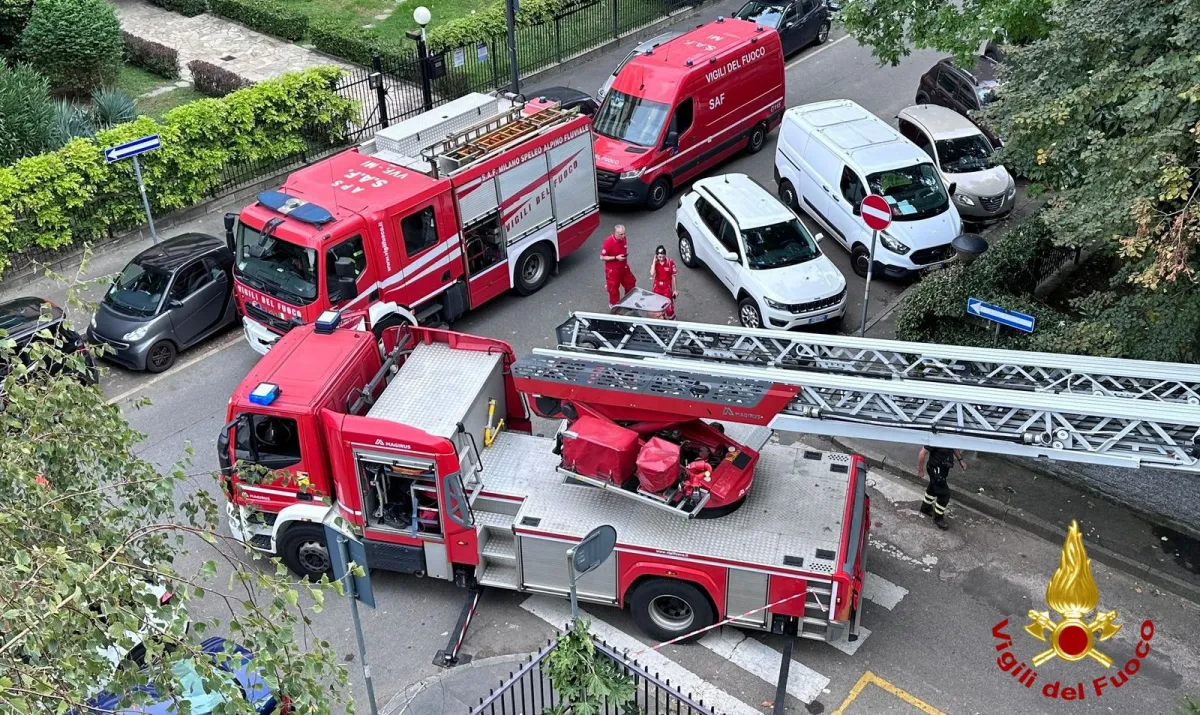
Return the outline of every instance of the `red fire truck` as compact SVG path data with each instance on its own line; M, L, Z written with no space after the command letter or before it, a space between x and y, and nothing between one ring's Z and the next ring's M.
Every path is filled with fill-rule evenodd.
M862 459L774 442L766 420L797 394L797 388L645 371L635 359L614 369L537 354L519 360L502 341L425 327L388 326L378 342L364 322L329 313L313 325L292 330L255 366L230 400L228 425L218 441L234 535L312 578L331 568L322 522L335 517L364 543L369 567L445 579L474 590L483 586L530 592L567 595L566 551L597 525L613 525L619 538L614 555L577 582L580 600L629 608L638 625L658 640L682 637L728 617L737 625L819 639L855 638L870 514ZM555 419L552 437L533 435L533 416Z
M380 302L396 304L421 323L444 323L512 288L525 296L540 289L561 259L579 248L599 224L590 120L558 106L474 93L384 129L362 145L295 172L279 190L264 192L238 215L226 215L226 237L235 253L235 295L249 344L262 355L290 328L311 322L329 308L352 309Z

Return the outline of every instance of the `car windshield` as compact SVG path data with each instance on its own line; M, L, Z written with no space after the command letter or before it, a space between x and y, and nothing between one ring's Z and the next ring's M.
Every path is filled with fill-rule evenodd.
M120 312L143 316L150 316L156 313L170 281L170 274L162 269L139 263L135 260L126 266L110 287L103 299L104 303Z
M179 688L174 693L174 702L185 701L190 704L190 712L196 715L212 713L226 700L222 694L209 691L205 686L203 678L197 670L192 661L184 659L177 661L171 665L172 674ZM217 677L234 680L233 674L221 669L216 669Z
M799 220L792 220L768 226L745 229L743 233L749 269L772 269L800 264L817 258L820 254L815 241Z
M996 89L999 85L993 81L986 81L976 85L975 90L981 106L985 106L991 103L996 97Z
M655 102L636 97L617 91L612 91L608 95L593 121L593 128L596 133L609 138L646 147L655 146L669 115L669 107L666 103Z
M872 193L881 194L891 204L893 220L900 221L909 221L918 220L937 215L947 210L949 206L948 196L933 164L923 164L889 170L868 175L867 179Z
M241 223L237 236L236 249L236 269L239 279L254 288L289 303L303 305L312 302L318 294L317 254L315 250L295 245L275 236L264 237L259 231Z
M735 15L738 19L753 21L768 27L777 28L785 6L783 3L773 3L753 1L743 6Z
M951 174L976 172L990 168L991 164L990 159L994 149L984 136L978 134L970 136L936 141L936 152L943 172Z
M10 332L34 323L38 321L42 311L43 303L39 300L25 300L11 302L0 307L0 330Z

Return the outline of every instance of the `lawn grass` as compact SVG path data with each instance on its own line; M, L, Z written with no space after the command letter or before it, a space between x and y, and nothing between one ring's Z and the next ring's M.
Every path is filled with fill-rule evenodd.
M414 42L405 36L405 31L418 28L411 15L417 6L423 5L431 11L432 19L430 29L441 23L468 14L473 10L484 7L489 0L409 0L401 5L391 0L282 0L281 4L292 10L306 15L310 21L327 18L353 22L359 25L373 24L371 31L386 41L405 47L415 47ZM374 17L387 11L391 11L391 15L385 20L378 20Z
M164 113L175 107L206 97L191 87L176 87L169 91L150 97L140 96L156 89L174 85L174 81L166 79L136 67L124 64L114 87L133 97L140 112L156 119L161 119Z

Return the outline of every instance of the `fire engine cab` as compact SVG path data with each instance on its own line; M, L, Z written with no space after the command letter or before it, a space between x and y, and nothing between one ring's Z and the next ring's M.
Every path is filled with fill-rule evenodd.
M226 237L235 255L235 295L249 344L262 355L290 328L311 322L328 308L354 309L378 302L393 303L422 323L445 323L511 289L528 296L542 287L561 259L579 248L600 224L589 118L545 103L526 104L513 98L473 93L379 131L370 141L293 173L278 190L264 192L238 215L226 215Z

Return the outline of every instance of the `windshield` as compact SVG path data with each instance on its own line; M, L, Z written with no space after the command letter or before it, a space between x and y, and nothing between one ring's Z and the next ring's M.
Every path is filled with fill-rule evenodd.
M734 16L740 19L757 22L766 26L774 28L778 26L785 5L781 3L769 3L753 1L743 6Z
M919 164L868 175L867 179L872 193L883 195L891 205L893 220L900 221L910 221L923 219L943 213L949 206L948 196L933 164Z
M815 241L801 223L795 219L782 223L768 226L745 229L743 233L749 269L772 269L795 265L806 262L818 257L820 253Z
M998 85L995 81L986 81L978 84L975 88L975 90L981 106L989 105L996 97L996 89Z
M267 294L293 304L307 304L316 298L318 290L316 265L317 255L315 250L301 247L274 236L264 238L260 232L246 225L240 224L236 245L236 268L239 278L249 285Z
M991 164L990 159L994 149L983 135L970 136L936 141L936 150L943 172L950 173L967 173L980 171L990 168Z
M669 113L669 106L664 103L654 102L616 91L609 93L593 121L593 128L596 133L609 138L646 147L656 146Z
M103 299L104 303L121 312L144 316L150 316L156 313L170 281L170 274L158 268L140 264L135 261L127 265L113 283Z

